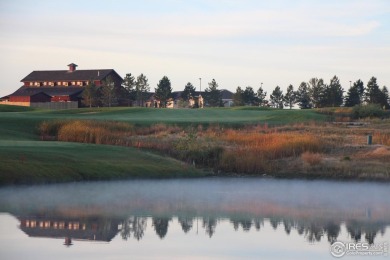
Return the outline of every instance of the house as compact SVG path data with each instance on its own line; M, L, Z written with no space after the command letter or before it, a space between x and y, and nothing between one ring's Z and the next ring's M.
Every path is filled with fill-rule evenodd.
M195 107L202 108L208 104L204 102L204 97L206 94L206 92L195 91L195 95L187 102L184 102L182 96L183 91L173 91L171 97L167 102L167 108L174 108ZM156 99L154 93L148 91L145 95L145 99L144 106L147 107L160 108L160 101ZM224 89L220 90L222 102L225 107L229 107L233 106L233 94L231 91Z
M33 71L20 81L23 82L23 86L13 93L2 98L2 104L29 106L51 108L59 108L58 103L62 103L62 108L72 108L80 106L82 98L82 92L91 80L98 87L103 85L104 81L109 77L111 77L116 88L120 87L123 80L113 69L76 70L77 65L73 63L68 65L68 70L59 70Z

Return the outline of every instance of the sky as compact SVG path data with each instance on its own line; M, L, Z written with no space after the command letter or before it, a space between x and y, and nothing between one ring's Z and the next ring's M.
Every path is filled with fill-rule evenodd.
M351 82L361 79L365 84L374 75L380 86L390 87L390 0L384 0L263 0L135 0L113 0L109 1L93 0L72 0L62 1L40 0L0 0L0 74L1 78L0 97L12 93L23 84L19 81L34 70L66 70L69 63L77 63L79 69L113 69L123 77L128 73L137 76L142 73L147 76L152 92L164 75L171 80L173 90L183 90L187 82L191 82L199 90L200 85L205 89L214 78L221 89L236 90L237 86L244 88L250 85L256 91L261 85L269 93L278 85L284 92L290 83L296 89L301 82L314 77L321 78L328 84L334 75L338 76L344 89L348 89Z

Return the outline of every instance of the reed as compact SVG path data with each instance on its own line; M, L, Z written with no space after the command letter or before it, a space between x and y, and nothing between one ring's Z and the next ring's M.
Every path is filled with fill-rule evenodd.
M323 159L323 155L319 154L321 153L304 152L303 154L302 152L301 158L303 161L311 166L313 166L317 165L321 163Z
M323 147L319 138L309 134L295 133L281 133L275 132L267 133L249 132L233 130L227 130L221 137L222 140L229 144L230 147L223 152L221 163L221 168L226 171L254 174L274 171L278 169L278 165L274 160L290 157L296 157L305 152L315 152L323 150Z
M374 143L384 145L390 146L390 133L376 132L375 131L373 137Z

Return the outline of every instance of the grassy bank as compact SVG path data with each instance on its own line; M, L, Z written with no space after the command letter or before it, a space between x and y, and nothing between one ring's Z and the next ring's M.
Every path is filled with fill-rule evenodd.
M0 141L0 156L1 160L0 171L0 184L17 184L40 183L98 180L134 178L160 178L183 177L195 177L204 176L205 173L172 159L132 148L114 146L72 143L56 142L28 141Z

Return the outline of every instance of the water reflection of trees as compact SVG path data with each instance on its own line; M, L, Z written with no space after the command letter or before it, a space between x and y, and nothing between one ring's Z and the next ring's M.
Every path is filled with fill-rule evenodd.
M234 218L228 219L235 231L239 231L248 232L252 230L260 231L263 226L265 221L269 221L270 225L274 230L283 229L288 236L294 229L299 235L304 237L309 242L314 243L326 238L330 244L336 242L341 230L341 222L327 221L303 220L285 219L276 217L274 218L255 218L257 219ZM363 223L354 221L346 223L346 229L350 238L357 242L361 242L364 234L364 241L373 244L375 238L378 233L385 234L386 224L382 223ZM139 240L142 238L146 228L146 218L142 217L131 217L123 223L121 232L122 238L127 240L132 234L135 239ZM162 239L168 234L169 223L173 219L165 217L163 218L156 217L152 217L152 225L157 235ZM200 220L205 233L211 238L216 232L216 228L220 219L213 217L203 217ZM185 234L189 233L193 228L195 220L198 222L199 218L182 216L177 218L179 224Z
M266 218L247 218L233 217L229 219L212 216L199 217L191 216L178 216L177 221L185 235L188 234L194 227L196 221L196 231L198 234L198 222L206 235L211 238L215 235L218 223L230 223L236 232L250 232L251 230L261 232L263 225L268 221L273 230L284 231L288 236L294 231L311 243L319 242L325 239L331 244L337 240L341 232L341 225L345 222L345 227L348 234L351 239L357 242L366 242L373 244L378 234L384 235L388 222L371 222L347 221L347 222L327 220L310 219L297 219L276 217ZM144 238L148 220L151 220L153 229L160 239L164 239L167 235L170 224L174 219L170 216L157 217L131 216L124 220L100 218L83 218L78 220L73 217L68 219L60 216L51 216L38 217L36 214L35 217L20 217L21 229L31 236L48 236L53 237L60 236L65 236L88 239L90 238L108 241L118 232L123 240L134 239L138 241ZM114 226L118 224L118 229L114 231Z
M145 217L132 216L122 222L122 229L121 227L120 233L121 237L125 240L128 240L132 234L134 238L139 241L144 235L145 230L147 225L147 218Z
M164 218L153 217L152 220L153 224L152 224L154 228L157 235L162 239L165 237L168 231L169 222L171 221L171 218L164 217Z

